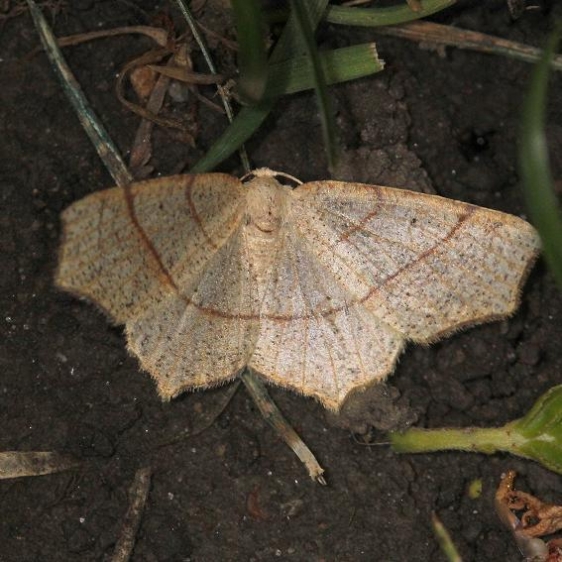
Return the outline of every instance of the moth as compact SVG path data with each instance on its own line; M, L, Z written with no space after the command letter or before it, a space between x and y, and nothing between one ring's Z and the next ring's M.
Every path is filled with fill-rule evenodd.
M393 188L328 180L288 186L282 174L260 168L246 181L221 173L175 176L139 182L94 193L77 202L63 212L63 234L56 280L58 287L99 304L116 324L124 324L129 349L155 380L160 395L165 401L187 390L215 386L233 379L245 368L250 368L267 381L317 399L328 409L338 410L350 393L389 376L407 341L428 345L462 328L507 317L517 309L522 285L540 249L539 236L532 226L518 217L445 198Z

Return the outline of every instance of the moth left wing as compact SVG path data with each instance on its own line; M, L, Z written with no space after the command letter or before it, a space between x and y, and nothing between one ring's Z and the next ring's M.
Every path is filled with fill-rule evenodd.
M249 259L243 225L240 225L219 250L210 258L196 283L178 294L169 296L125 323L128 347L139 359L142 367L151 374L157 384L160 396L167 400L187 390L216 386L232 379L246 366L254 347L259 328L259 300L252 263Z
M118 323L124 323L168 296L184 291L197 282L212 256L218 251L239 225L245 204L246 191L237 178L224 174L201 174L165 177L133 183L126 188L117 187L96 192L74 203L62 213L63 235L55 281L60 288L88 298L98 304Z

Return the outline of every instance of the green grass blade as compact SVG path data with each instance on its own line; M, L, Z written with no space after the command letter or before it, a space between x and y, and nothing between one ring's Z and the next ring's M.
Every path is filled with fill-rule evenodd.
M422 10L417 12L412 10L406 3L400 5L384 8L360 8L340 6L329 6L326 12L325 20L330 23L345 25L370 27L395 25L412 21L429 16L446 8L456 3L456 0L422 0Z
M201 159L190 169L190 173L200 173L207 172L213 169L224 160L234 153L257 129L263 122L270 112L273 106L273 101L263 101L260 105L243 107L224 132Z
M521 136L519 148L519 165L525 197L531 220L540 234L545 258L558 284L562 289L562 215L559 202L554 192L550 169L547 144L544 130L549 69L554 52L562 33L562 26L559 26L551 36L541 59L534 69L529 90L524 103Z
M238 65L240 76L237 85L237 91L242 101L251 104L256 104L262 97L266 89L268 72L266 47L263 35L263 20L260 0L232 0L232 6L237 33L238 49Z
M243 142L249 138L263 122L275 104L275 99L264 100L260 104L243 108L224 132L211 147L203 158L191 168L190 172L203 172L211 170L237 150ZM297 53L302 53L304 47L302 38L298 30L298 25L294 17L290 17L270 57L270 61L281 61L289 59ZM325 9L323 5L327 0L316 1L309 11L309 16L316 27Z
M336 163L336 126L334 114L332 110L323 70L314 37L314 31L307 11L306 4L301 2L301 0L291 0L290 4L294 14L304 41L307 56L309 60L314 84L314 88L321 119L324 145L328 161L329 170L334 170Z
M306 53L306 48L305 39L302 34L299 25L297 21L295 12L291 9L287 22L270 58L270 62L276 62L288 59ZM307 4L307 11L311 29L314 31L321 20L327 6L328 0L306 0Z
M448 531L434 511L431 520L434 533L438 541L441 550L449 562L462 562L462 559L456 548L452 539Z
M371 75L381 71L384 67L384 63L378 56L375 43L366 43L333 50L319 52L320 62L324 76L327 85L343 82ZM314 88L314 78L311 72L308 56L305 55L276 63L270 64L269 77L265 97L277 97L287 94L291 94L305 90Z

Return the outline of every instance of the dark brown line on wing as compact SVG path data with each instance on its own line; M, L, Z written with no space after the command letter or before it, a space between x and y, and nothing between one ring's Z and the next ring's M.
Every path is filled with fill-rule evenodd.
M251 320L256 320L262 318L275 321L289 321L310 318L315 315L324 317L339 312L350 305L363 303L379 290L381 287L373 287L367 294L357 301L335 307L316 313L293 315L292 316L268 314L264 315L242 314L238 314L219 311L213 308L205 307L189 301L202 312L211 316L234 319ZM466 212L459 217L457 222L445 237L436 242L433 246L422 253L415 259L385 279L382 286L395 278L406 270L416 265L422 260L436 251L440 245L448 242L458 231L464 223L465 223L476 210L467 205Z
M350 236L356 232L363 229L366 224L375 216L380 212L378 208L373 211L369 213L362 219L358 222L354 224L351 228L341 234L339 238L338 242L347 241ZM375 190L374 192L377 197L377 200L380 200L380 196L379 192Z
M162 282L172 287L177 292L179 292L178 288L171 275L165 266L155 247L143 228L138 219L134 205L134 196L131 190L131 185L128 184L123 187L128 213L133 225L139 234L141 240L149 254L154 258L158 267L160 273L159 277Z
M188 183L186 187L185 194L186 200L191 214L193 219L203 234L204 238L213 249L217 251L218 247L211 238L206 231L203 225L203 222L200 217L195 206L191 197L191 191L195 180L195 176L188 176Z
M458 221L447 235L425 251L423 252L412 261L385 279L383 285L391 281L399 275L405 270L410 268L434 253L441 245L448 242L453 237L463 224L474 212L474 208L467 208L467 212L459 217ZM362 300L366 300L380 288L377 287L372 289Z

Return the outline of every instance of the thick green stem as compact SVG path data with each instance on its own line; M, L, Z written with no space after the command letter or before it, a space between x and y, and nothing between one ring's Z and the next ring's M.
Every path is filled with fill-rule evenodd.
M422 453L445 450L460 450L490 454L500 451L534 460L553 471L562 474L562 384L552 388L540 397L526 415L499 428L429 429L412 428L403 433L391 433L389 437L394 451L404 453Z
M459 450L491 454L497 451L510 451L517 450L528 441L520 435L512 431L509 424L501 428L474 428L452 429L426 429L412 428L403 433L392 433L390 437L392 446L395 451L405 453L416 453L431 452L443 450Z

